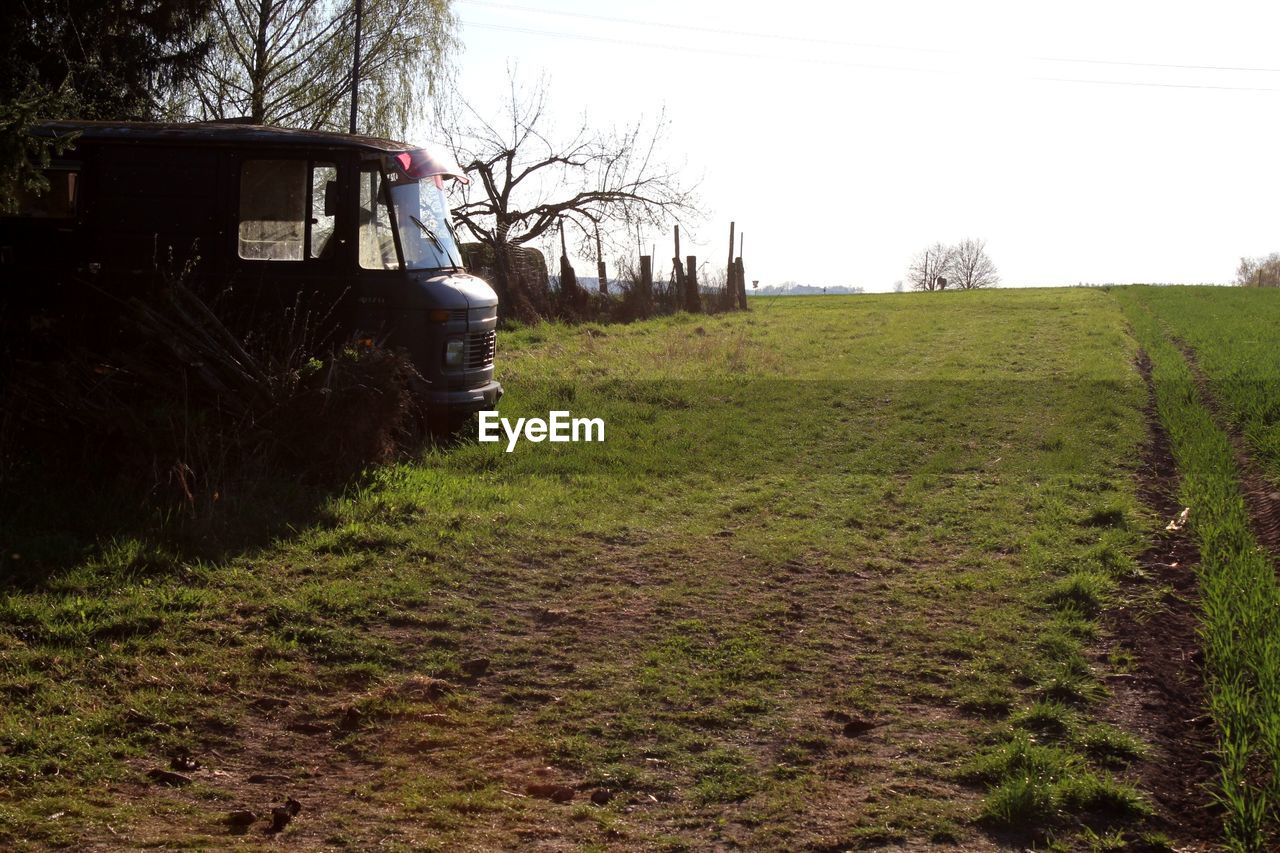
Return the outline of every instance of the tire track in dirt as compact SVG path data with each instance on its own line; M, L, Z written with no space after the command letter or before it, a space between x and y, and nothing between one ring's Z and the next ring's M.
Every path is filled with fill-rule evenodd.
M1102 618L1112 637L1103 653L1127 652L1135 661L1134 671L1107 677L1111 698L1104 710L1104 718L1142 737L1152 750L1130 768L1155 802L1154 827L1171 836L1180 850L1215 850L1221 843L1222 824L1220 811L1212 802L1211 791L1216 779L1214 728L1207 712L1198 635L1199 591L1194 569L1200 558L1196 544L1186 529L1161 530L1137 560L1147 578L1122 585L1122 604L1105 611ZM1161 519L1174 519L1182 509L1177 497L1179 478L1169 437L1156 410L1151 361L1140 351L1136 365L1148 388L1146 414L1148 437L1138 472L1137 489L1141 501ZM1169 586L1154 607L1132 603L1152 581Z
M1171 335L1170 340L1181 352L1194 379L1202 406L1208 411L1215 424L1228 438L1238 473L1239 484L1246 506L1251 529L1256 539L1270 554L1274 565L1280 568L1280 486L1271 483L1261 468L1253 459L1244 435L1231 420L1225 407L1214 391L1211 381L1201 367L1195 349L1183 339Z

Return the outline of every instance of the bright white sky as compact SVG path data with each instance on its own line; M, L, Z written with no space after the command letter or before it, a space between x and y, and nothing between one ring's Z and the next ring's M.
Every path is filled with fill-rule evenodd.
M454 0L462 25L459 85L464 98L496 115L512 59L526 80L549 76L552 111L566 131L584 110L600 125L624 124L665 108L674 123L666 154L700 182L706 217L683 250L723 264L730 218L745 232L747 279L891 290L916 252L934 241L983 237L1006 286L1143 281L1196 283L1230 281L1240 256L1280 251L1280 2L1073 1L1069 3L905 1L863 2L688 0ZM661 258L671 254L668 235L652 234ZM574 261L581 275L594 272L593 258Z

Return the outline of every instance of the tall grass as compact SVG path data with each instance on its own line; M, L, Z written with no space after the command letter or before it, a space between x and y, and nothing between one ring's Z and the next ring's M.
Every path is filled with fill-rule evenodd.
M1143 290L1117 292L1128 313L1135 336L1152 361L1159 414L1168 431L1182 479L1180 499L1191 508L1190 523L1203 557L1198 570L1203 610L1201 627L1210 709L1218 731L1220 770L1217 797L1226 811L1225 830L1229 845L1235 850L1270 850L1280 839L1280 595L1273 563L1252 534L1230 442L1202 404L1192 371L1155 316L1147 310Z

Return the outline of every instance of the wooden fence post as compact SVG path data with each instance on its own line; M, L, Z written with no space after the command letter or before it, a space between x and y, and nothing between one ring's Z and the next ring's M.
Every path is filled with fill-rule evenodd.
M640 260L640 299L643 314L647 316L652 311L652 257L641 255Z
M697 313L701 311L702 307L697 280L696 256L690 255L686 257L685 284L685 304L686 310L692 313Z
M742 256L736 258L735 266L736 292L738 305L741 310L749 310L748 305L745 284L745 273Z
M564 232L562 223L560 230L562 254L560 260L560 285L562 300L569 305L576 311L581 307L580 293L575 272L568 259Z
M601 295L607 295L608 291L606 268L602 253L601 240L597 223L596 235L597 251L598 290Z
M725 295L730 303L734 305L738 303L735 276L736 272L734 264L734 254L735 230L736 222L731 221L729 232L729 246L728 255L725 272L726 276L725 283L726 293Z
M575 272L567 257L562 255L560 268L561 288L562 292L569 302L576 306L579 301L578 294L579 289Z
M674 228L674 245L673 268L673 280L677 288L682 288L684 280L680 250L680 238L679 227L677 224Z

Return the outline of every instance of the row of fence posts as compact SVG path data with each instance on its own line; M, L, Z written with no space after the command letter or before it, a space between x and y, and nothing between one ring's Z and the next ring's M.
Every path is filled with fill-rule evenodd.
M685 310L694 313L702 312L704 308L699 289L696 255L688 255L682 261L680 253L680 230L677 224L673 229L674 251L672 262L672 284L682 296ZM732 299L733 307L748 311L743 260L744 233L738 235L738 252L735 257L734 250L736 222L730 222L729 249L726 271L726 288ZM568 258L564 230L561 226L560 287L570 293L580 292L576 274ZM640 255L640 281L636 283L647 297L653 293L653 268L651 255ZM603 258L601 239L596 233L598 290L601 295L608 295L608 289L606 264Z

